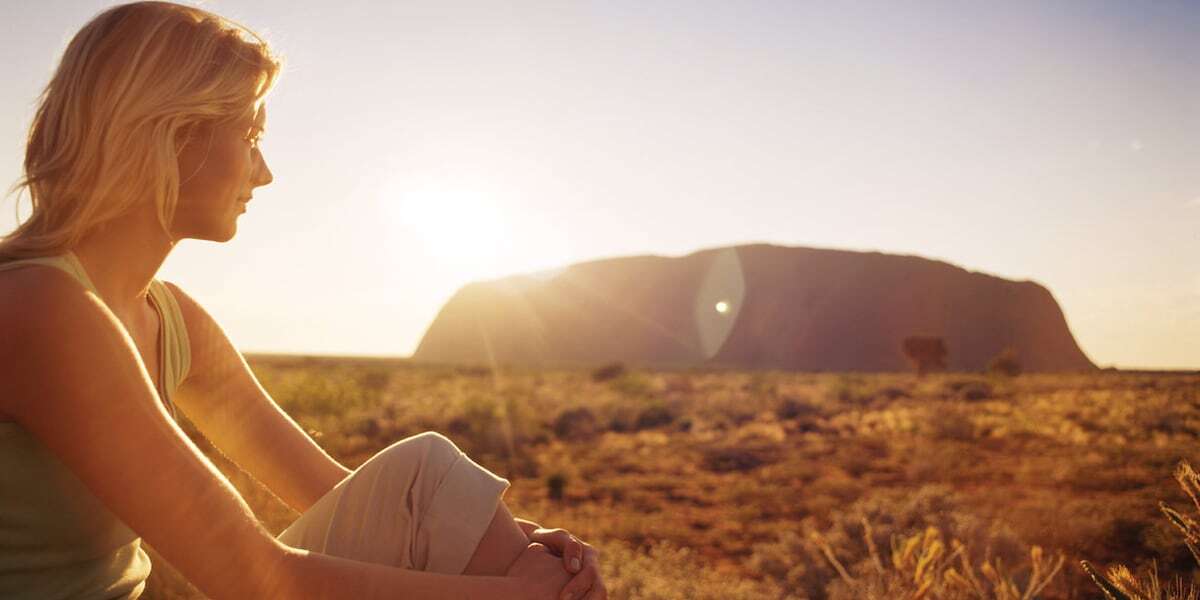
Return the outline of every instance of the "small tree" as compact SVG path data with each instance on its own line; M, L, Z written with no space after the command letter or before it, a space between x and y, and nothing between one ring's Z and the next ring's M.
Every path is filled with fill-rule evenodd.
M945 359L948 353L943 339L939 337L931 337L911 336L904 339L902 345L905 356L913 363L919 378L929 372L946 368Z
M1022 367L1017 353L1013 347L1007 347L991 360L988 365L988 371L1012 377L1020 375L1022 371Z

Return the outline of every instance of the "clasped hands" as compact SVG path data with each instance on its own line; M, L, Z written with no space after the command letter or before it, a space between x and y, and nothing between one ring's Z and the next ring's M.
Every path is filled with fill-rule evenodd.
M508 569L508 576L526 578L538 586L533 597L560 600L607 600L607 591L601 579L599 563L599 551L562 529L547 529L538 527L528 531L529 545ZM567 574L571 576L564 587L561 583Z

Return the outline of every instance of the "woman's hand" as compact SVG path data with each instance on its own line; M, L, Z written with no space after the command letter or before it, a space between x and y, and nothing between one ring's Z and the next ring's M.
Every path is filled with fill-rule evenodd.
M543 545L539 543L530 543L508 569L506 576L520 580L520 598L528 600L559 600L564 589L572 577L561 566L561 561Z
M599 551L562 529L552 529L538 528L528 534L531 542L542 544L555 554L561 556L564 568L575 575L563 590L559 600L607 600L607 591L602 581L598 561Z

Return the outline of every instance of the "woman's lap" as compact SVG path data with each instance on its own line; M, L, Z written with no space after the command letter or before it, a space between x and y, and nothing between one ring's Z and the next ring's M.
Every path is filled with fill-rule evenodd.
M374 456L331 490L277 537L287 545L356 560L440 573L459 574L467 564L494 516L499 500L510 483L475 463L446 438L437 433L427 432L397 442Z

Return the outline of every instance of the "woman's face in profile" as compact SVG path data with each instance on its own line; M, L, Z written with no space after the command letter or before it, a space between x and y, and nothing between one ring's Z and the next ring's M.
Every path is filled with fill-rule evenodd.
M171 234L174 240L189 238L216 241L229 241L237 231L236 218L244 212L255 188L272 182L272 175L258 146L258 139L265 125L265 107L260 107L253 117L226 124L204 124L195 128L178 155L179 193Z

